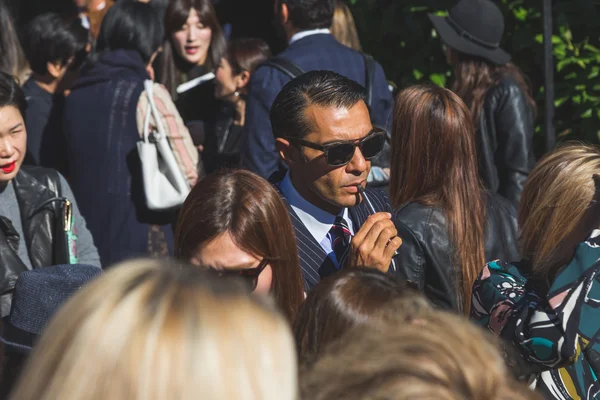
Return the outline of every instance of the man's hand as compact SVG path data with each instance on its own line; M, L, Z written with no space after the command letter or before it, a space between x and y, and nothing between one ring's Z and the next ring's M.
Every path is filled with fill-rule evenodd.
M402 245L402 239L397 236L397 231L389 213L379 212L368 217L368 218L352 239L346 264L349 267L362 267L375 268L383 272L387 272L395 252Z

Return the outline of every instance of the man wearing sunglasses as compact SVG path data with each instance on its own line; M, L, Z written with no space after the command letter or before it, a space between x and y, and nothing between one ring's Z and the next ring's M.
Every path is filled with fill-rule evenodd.
M270 116L279 155L289 170L278 186L288 205L296 236L301 266L306 288L310 289L323 278L344 267L354 266L376 268L383 271L396 270L393 256L402 243L391 220L389 200L383 192L367 189L361 194L371 167L371 160L381 152L385 141L384 132L373 127L365 100L364 88L356 82L330 71L312 71L300 76L284 86L274 102Z

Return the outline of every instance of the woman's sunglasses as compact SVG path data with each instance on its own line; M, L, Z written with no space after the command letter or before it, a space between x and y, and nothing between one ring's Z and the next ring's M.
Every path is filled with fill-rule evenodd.
M248 269L218 269L210 268L211 271L216 275L220 277L236 277L241 278L245 281L251 285L252 290L256 289L259 277L263 270L268 266L269 262L267 259L263 259L257 267Z
M287 138L292 143L322 151L325 155L327 164L333 167L338 167L348 164L352 159L354 155L356 147L359 147L364 158L369 160L379 155L384 148L386 137L386 131L375 128L371 133L362 139L354 141L332 143L323 145L295 138Z

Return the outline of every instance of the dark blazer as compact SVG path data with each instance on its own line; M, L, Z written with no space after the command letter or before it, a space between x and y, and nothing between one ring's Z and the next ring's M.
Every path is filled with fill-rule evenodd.
M301 269L306 291L310 290L322 279L336 271L331 260L321 246L315 239L291 207L277 184L276 186L287 206L295 233ZM365 192L368 198L377 212L387 212L391 213L391 206L386 194L383 191L374 189L366 189ZM358 205L349 209L349 213L355 233L357 232L371 214L367 206L363 201ZM396 273L398 262L395 257L389 271L391 273Z
M275 143L269 116L271 107L276 97L285 84L291 79L284 73L269 66L264 66L259 68L252 74L246 112L245 131L241 145L241 160L242 166L266 178L283 167L275 147ZM365 86L365 66L362 54L339 43L331 34L316 34L301 39L293 43L278 56L293 62L304 71L323 70L331 70L347 77ZM373 81L373 95L371 116L375 125L388 128L392 122L390 117L393 101L382 67L377 63Z
M404 240L399 250L399 268L402 277L406 277L417 286L433 304L445 309L459 310L456 288L459 283L458 279L460 267L453 262L453 252L444 213L440 208L418 204L413 202L402 207L396 211L394 217L399 236ZM486 262L497 259L508 260L519 260L517 238L517 227L516 210L507 200L497 195L489 194L486 198L486 213L485 252Z
M484 101L478 128L478 156L480 167L480 173L485 184L489 190L506 198L517 208L522 190L529 173L535 164L535 158L533 154L534 114L519 86L512 77L506 76L499 85L489 90Z

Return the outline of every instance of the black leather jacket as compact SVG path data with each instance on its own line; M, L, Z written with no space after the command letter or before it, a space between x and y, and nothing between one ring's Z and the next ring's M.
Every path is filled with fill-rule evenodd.
M56 230L58 226L57 220L64 214L64 202L58 200L57 193L61 193L60 188L60 179L57 171L36 167L22 166L13 181L22 219L24 238L19 237L10 220L0 216L0 316L8 316L14 286L20 273L28 269L18 256L18 246L19 240L25 240L33 268L46 267L52 265L70 263L65 259L57 259L56 248Z
M534 117L533 112L519 86L512 77L506 76L499 85L488 91L481 113L480 124L476 128L478 132L478 156L480 167L480 173L485 185L491 192L496 193L508 199L517 208L525 180L535 163L532 147L532 139L534 132Z
M399 250L399 277L415 283L430 301L441 308L459 310L457 302L456 288L459 283L460 266L453 264L453 250L450 242L444 213L441 209L410 202L395 212L394 217L396 226L403 243ZM516 211L513 206L506 200L497 195L487 194L487 220L485 250L486 262L497 259L508 260L518 260Z

